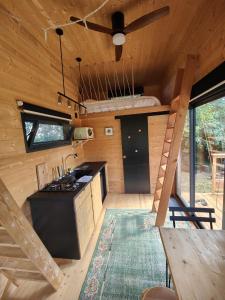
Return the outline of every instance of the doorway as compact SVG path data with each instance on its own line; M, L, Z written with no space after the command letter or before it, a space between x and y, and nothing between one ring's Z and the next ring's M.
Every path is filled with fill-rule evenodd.
M124 179L125 193L150 193L150 184L149 167L148 126L148 121L146 115L136 115L132 116L126 116L121 118L121 131L123 163L124 175Z

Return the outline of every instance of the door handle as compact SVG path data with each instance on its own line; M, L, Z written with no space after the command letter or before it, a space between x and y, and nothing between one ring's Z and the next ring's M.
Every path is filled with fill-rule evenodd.
M127 158L126 155L123 155L123 159L126 159Z

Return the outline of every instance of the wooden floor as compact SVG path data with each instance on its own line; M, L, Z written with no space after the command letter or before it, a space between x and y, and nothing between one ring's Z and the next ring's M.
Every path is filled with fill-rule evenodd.
M196 193L196 198L197 202L196 203L196 207L207 207L214 208L215 210L215 214L216 222L213 227L215 228L213 229L222 229L222 221L223 201L223 195L222 193L218 194L214 193ZM183 193L184 200L185 199L189 199L189 193ZM210 228L209 224L206 224L205 222L204 226L208 229ZM207 202L207 206L203 205L205 203L198 200L204 200Z
M88 246L88 248L83 258L79 261L71 261L63 260L60 262L61 268L65 274L65 278L63 284L57 292L54 292L50 286L46 282L28 281L21 281L18 289L11 285L9 289L5 293L2 298L4 300L41 300L45 299L52 300L56 300L60 299L67 300L77 300L79 297L80 290L86 275L88 268L102 224L106 208L135 208L133 209L144 208L151 209L153 197L149 195L125 194L108 194L106 199L104 203L103 211L94 233Z

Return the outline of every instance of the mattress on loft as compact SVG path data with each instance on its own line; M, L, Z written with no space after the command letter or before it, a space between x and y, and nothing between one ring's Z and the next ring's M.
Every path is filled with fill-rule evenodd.
M107 112L108 111L122 110L126 109L137 108L153 106L157 106L161 105L159 99L153 96L143 96L139 97L135 97L125 98L126 99L121 98L110 100L98 100L100 101L92 100L87 100L82 103L87 107L87 113Z

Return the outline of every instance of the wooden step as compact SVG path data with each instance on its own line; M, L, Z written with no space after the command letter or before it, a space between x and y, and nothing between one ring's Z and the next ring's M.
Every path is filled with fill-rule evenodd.
M162 191L162 189L161 189L157 191L156 190L156 194L158 198L159 199L160 199Z
M167 139L163 140L166 141L164 142L170 144L172 141L172 139Z
M1 244L0 247L0 256L10 257L19 258L25 258L26 256L20 248L21 247L5 244Z
M1 227L0 230L0 244L15 244L15 243L8 233L5 228Z
M29 272L40 273L29 259L25 258L21 258L7 257L0 256L0 269L3 270L14 270L25 271Z
M163 156L164 156L168 158L169 156L169 152L165 152L164 154L163 152Z
M167 129L172 129L176 126L174 124L170 125L171 124L168 124Z
M173 124L173 127L176 121L176 117L177 113L175 112L174 112L170 114L169 113L168 122L167 124L172 126Z
M158 177L158 181L159 181L161 185L163 185L164 179L164 177L160 177L159 179Z
M165 172L167 165L168 164L164 164L160 166L162 170L164 170Z
M42 274L40 273L29 272L23 271L13 271L7 270L7 274L8 274L13 277L16 278L20 279L24 279L32 281L40 280L41 281L46 281L46 280Z

